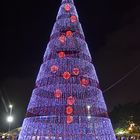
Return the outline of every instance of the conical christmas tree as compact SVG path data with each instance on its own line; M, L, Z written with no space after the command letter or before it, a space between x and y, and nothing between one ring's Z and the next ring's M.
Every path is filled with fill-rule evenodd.
M92 61L84 35L73 0L63 0L59 10L56 21L54 25L48 45L46 51L44 55L44 60L39 72L36 82L36 87L33 91L27 110L26 118L24 120L21 131L19 136L19 140L116 140L109 117L108 118L107 110L99 83L94 66L91 62Z

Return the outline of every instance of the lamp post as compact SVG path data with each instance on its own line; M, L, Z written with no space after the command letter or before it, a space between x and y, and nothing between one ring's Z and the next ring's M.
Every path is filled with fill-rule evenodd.
M11 127L11 123L12 123L14 119L12 115L13 107L14 106L10 104L9 106L10 110L9 115L7 118L7 122L9 123L8 133L9 132Z

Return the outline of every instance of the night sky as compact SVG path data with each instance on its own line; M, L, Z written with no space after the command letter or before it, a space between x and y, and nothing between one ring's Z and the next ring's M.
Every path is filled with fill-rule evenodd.
M140 101L140 67L134 68L140 64L140 0L80 0L75 0L75 4L77 8L86 38L100 82L101 89L104 90L113 84L132 70L135 69L131 74L111 89L104 93L105 100L108 107L109 111L115 106L119 104L125 104L129 102L136 102ZM8 125L5 120L6 120L7 110L4 104L8 105L10 101L14 106L14 112L15 120L13 124L13 128L21 126L25 113L39 69L42 62L43 55L55 20L58 9L60 5L61 0L44 0L36 1L32 0L28 1L24 0L2 0L2 20L1 18L2 26L2 37L0 55L0 94L1 98L0 103L0 131L8 129Z

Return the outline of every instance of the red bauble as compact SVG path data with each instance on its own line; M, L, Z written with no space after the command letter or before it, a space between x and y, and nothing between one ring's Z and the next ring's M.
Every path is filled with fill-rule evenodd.
M55 65L51 66L51 70L54 74L55 73L57 72L59 68Z
M67 99L67 104L69 105L73 105L75 102L75 98L73 96L69 96Z
M73 108L70 106L69 105L66 109L66 113L69 115L73 113Z
M54 95L56 98L60 98L62 95L62 91L60 89L56 89L54 93Z
M65 43L66 39L67 38L63 35L62 34L59 38L59 40L61 43Z
M74 15L73 14L70 18L71 22L76 22L77 21L77 17Z
M64 8L66 12L67 10L67 12L70 11L71 7L70 4L65 4Z
M59 58L64 58L65 56L65 52L59 52L58 54Z
M78 68L74 68L73 70L73 74L76 75L78 75L80 72Z
M68 72L64 72L63 75L64 80L65 79L69 79L71 76L72 75Z
M73 31L67 31L66 33L66 37L71 37L73 33L71 32Z
M73 116L68 115L66 119L67 123L69 124L73 122Z
M87 86L89 84L89 80L87 79L81 79L80 83L81 83L82 86Z

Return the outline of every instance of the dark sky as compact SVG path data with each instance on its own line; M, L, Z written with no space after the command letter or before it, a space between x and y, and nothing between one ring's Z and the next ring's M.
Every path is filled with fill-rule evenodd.
M21 125L25 112L34 84L39 68L42 62L43 55L55 20L58 9L60 5L60 0L44 0L36 1L32 0L28 1L24 0L2 0L2 17L1 22L3 23L2 28L2 36L0 56L0 95L8 106L9 101L14 104L14 109L15 121L12 127L17 127ZM122 77L140 63L140 0L80 0L75 0L75 2L85 34L86 38L100 82L102 90L104 90ZM121 104L125 104L129 102L135 102L140 101L140 68L138 68L133 72L127 78L111 89L104 94L105 100L110 111L115 105ZM9 128L5 120L6 115L6 111L2 101L0 103L0 131Z

